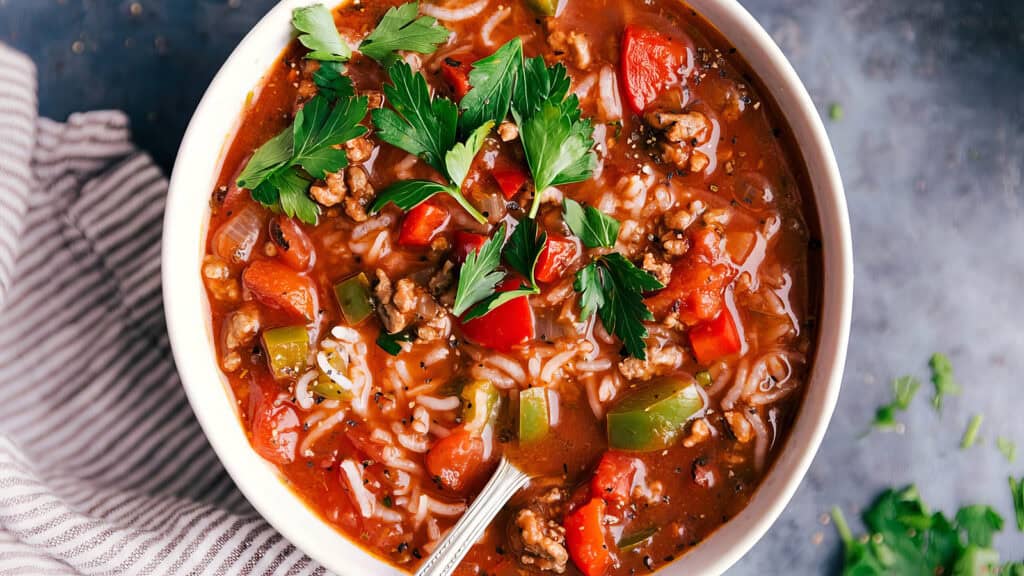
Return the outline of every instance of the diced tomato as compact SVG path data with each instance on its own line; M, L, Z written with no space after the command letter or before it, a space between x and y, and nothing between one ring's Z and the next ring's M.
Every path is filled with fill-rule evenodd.
M287 265L300 272L305 271L309 268L313 258L313 246L311 241L296 221L281 215L270 221L270 238L277 247L279 258Z
M491 173L497 183L505 199L510 200L514 199L521 190L528 180L528 176L526 172L520 168L512 167L512 168L493 169Z
M673 40L654 30L642 26L628 25L625 29L622 42L620 70L621 80L627 101L634 112L639 115L669 86L680 83L679 71L687 64L687 45L683 42Z
M522 296L505 303L481 317L460 324L464 335L470 340L482 346L504 352L510 351L514 346L526 343L534 338L534 315L527 296ZM520 287L520 281L511 278L499 287L498 291L508 291Z
M700 324L690 329L689 336L690 342L698 362L704 365L708 365L721 358L740 352L742 345L737 327L733 315L726 307L714 319Z
M446 208L429 202L423 202L408 212L403 221L399 234L398 240L401 245L411 247L425 247L430 245L432 241L447 225L450 219L450 214Z
M675 265L668 286L645 301L656 318L661 319L671 314L677 316L682 323L690 325L715 318L724 307L724 291L734 273L727 265L721 264L712 265L689 257Z
M535 272L536 281L547 283L559 280L577 258L579 253L579 247L575 241L560 235L549 234L545 245L538 257Z
M705 227L697 230L689 235L691 246L687 256L709 263L714 263L722 260L723 246L723 239L717 230L711 227Z
M221 205L221 209L224 213L233 214L246 199L250 197L248 190L241 188L232 182L228 188Z
M607 451L603 455L596 468L591 483L591 496L622 505L627 504L630 499L633 480L637 470L637 460L623 453L614 451Z
M592 498L588 503L569 514L564 519L566 545L570 558L584 576L603 576L614 562L604 531L605 501L600 498Z
M480 436L472 434L463 428L457 428L448 436L441 439L428 451L425 461L427 469L431 476L439 480L444 487L454 491L459 492L478 484L487 470L484 460L484 441Z
M464 263L469 253L477 251L481 248L488 239L487 236L459 230L454 233L454 247L452 257L455 262L459 264Z
M472 69L470 64L449 58L445 58L442 62L441 67L441 74L446 83L452 88L456 101L460 101L471 89L469 78L469 74Z
M264 458L277 464L287 464L293 462L295 458L301 424L295 410L290 404L284 403L275 406L270 397L267 396L261 399L255 410L251 426L252 442L255 451Z
M296 319L311 322L316 318L317 308L317 292L314 283L308 278L277 262L268 260L259 260L250 264L242 274L243 285L263 304L281 310Z

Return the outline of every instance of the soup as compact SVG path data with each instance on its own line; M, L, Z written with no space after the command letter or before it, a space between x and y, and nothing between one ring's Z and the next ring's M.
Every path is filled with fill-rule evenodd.
M698 14L674 0L615 1L478 0L443 4L356 3L331 10L318 4L293 13L297 37L253 93L229 148L214 192L203 269L217 351L253 447L324 520L384 560L411 571L431 552L504 457L536 477L502 512L459 566L457 574L547 574L622 575L657 569L686 553L744 508L780 450L799 407L813 354L820 286L817 239L809 188L783 119L742 59Z

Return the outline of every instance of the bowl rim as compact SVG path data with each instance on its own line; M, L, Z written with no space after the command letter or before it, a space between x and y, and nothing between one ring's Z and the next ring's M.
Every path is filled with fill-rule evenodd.
M318 517L282 480L276 468L258 456L250 445L238 418L237 406L216 358L201 271L209 215L208 198L250 92L256 89L291 37L290 14L293 8L319 3L340 4L334 0L282 0L253 27L231 54L209 86L192 117L179 148L169 186L162 239L162 285L167 328L176 365L192 409L221 463L253 507L292 544L332 571L342 575L377 574L406 574L350 540ZM743 511L682 557L662 568L664 574L720 574L748 552L780 515L802 481L824 437L839 396L852 316L853 262L849 216L838 166L821 117L795 70L765 30L737 0L691 0L687 3L709 21L735 46L757 74L789 124L808 170L823 241L823 300L815 358L799 414L779 455Z

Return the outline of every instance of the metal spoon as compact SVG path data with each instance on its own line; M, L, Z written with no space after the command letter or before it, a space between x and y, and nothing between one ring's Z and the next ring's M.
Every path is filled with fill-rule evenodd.
M450 576L469 550L481 536L494 518L512 496L527 484L532 477L518 468L503 456L495 473L474 501L417 571L415 576Z

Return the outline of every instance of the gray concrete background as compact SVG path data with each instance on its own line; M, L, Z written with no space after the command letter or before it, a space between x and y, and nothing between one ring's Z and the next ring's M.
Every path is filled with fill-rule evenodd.
M821 452L792 503L772 530L729 575L837 573L840 551L832 526L823 524L821 516L837 503L852 517L884 487L915 482L932 505L951 512L959 504L979 502L995 505L1009 521L996 543L1006 558L1024 559L1024 537L1014 528L1006 475L1024 475L1024 403L1020 399L1024 369L1024 316L1016 299L1024 288L1024 0L748 0L745 4L775 37L803 78L824 117L834 102L846 113L841 121L826 121L846 183L854 234L856 266L855 311L848 366L841 401ZM169 169L181 134L205 86L241 36L275 2L263 0L0 0L0 39L30 53L39 65L42 114L59 119L78 109L121 108L130 112L138 142ZM890 399L889 380L903 374L914 374L926 383L910 411L902 416L907 432L864 435L876 407ZM965 392L938 414L931 408L926 360L935 350L949 353ZM974 413L985 413L981 442L968 452L957 448L966 423ZM992 446L997 434L1019 441L1021 457L1011 465Z

